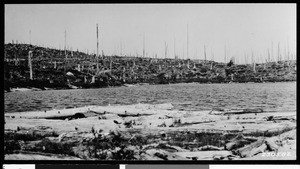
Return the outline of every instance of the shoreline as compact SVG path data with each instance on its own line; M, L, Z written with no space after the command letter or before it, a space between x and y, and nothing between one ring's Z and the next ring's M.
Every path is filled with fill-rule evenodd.
M70 158L89 159L101 159L112 160L118 157L110 154L120 153L121 150L129 153L133 153L131 160L167 160L203 160L207 159L212 160L229 160L232 158L238 160L256 159L266 153L271 152L278 152L289 151L292 155L288 157L280 157L284 159L297 158L293 155L296 153L296 112L261 112L260 110L226 111L219 111L215 110L207 111L184 111L174 110L172 104L164 103L166 104L145 104L123 105L99 106L89 106L69 109L51 110L46 112L40 111L5 113L5 133L6 153L6 159L10 159L14 156L24 160L34 155L26 154L26 151L32 151L41 145L47 146L55 144L65 146L71 144L71 147L65 155L71 155ZM260 150L255 154L249 151L244 158L245 151L238 153L243 148L255 143L262 139L267 140L272 138L276 140L270 143L275 143L282 142L272 151L265 149L262 143L255 148ZM8 142L14 133L25 138L29 137L28 133L34 134L34 137L26 141L21 141L20 149L11 148L8 152ZM100 157L96 155L87 155L86 148L91 148L104 156ZM105 148L93 143L105 139L110 146ZM34 151L36 154L48 152L44 149ZM234 149L227 148L229 143L236 144ZM287 134L287 133L292 140L278 136ZM107 140L119 138L117 142ZM119 145L121 143L126 145L127 149ZM57 154L53 152L50 151L54 158ZM271 160L271 157L265 157L265 160ZM18 152L19 156L12 152ZM249 140L248 137L255 138ZM45 144L45 139L49 141ZM137 156L136 153L142 153Z
M248 83L246 84L267 83L293 83L291 82L297 83L297 81L282 81L280 82L247 82L241 83L237 82L227 83L201 83L195 82L183 83L185 82L178 83L160 84L143 83L141 84L124 84L120 86L110 86L98 88L75 88L77 89L71 88L64 88L60 89L50 88L46 88L46 87L43 89L32 87L21 87L11 88L10 91L4 91L5 93L16 92L36 91L40 91L55 90L73 90L90 89L94 89L111 88L128 87L133 87L149 85L159 85L182 84L243 84Z

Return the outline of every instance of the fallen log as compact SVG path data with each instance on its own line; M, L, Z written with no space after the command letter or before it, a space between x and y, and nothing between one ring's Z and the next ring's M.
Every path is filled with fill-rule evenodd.
M256 148L255 148L252 150L251 151L249 156L252 157L250 156L254 156L260 153L262 153L266 151L267 149L267 148L266 144L262 144L260 147Z
M162 143L158 144L155 148L161 149L165 150L169 152L174 152L185 151L179 147L175 146L168 145L164 143Z
M5 157L7 161L8 160L16 160L16 157L18 157L22 160L26 159L27 160L35 160L39 159L46 160L83 160L77 157L67 155L57 154L41 152L26 151L20 150L19 151L15 151L14 154L9 154L13 157L10 157L11 159Z
M131 120L129 121L125 121L124 124L126 128L131 128L133 125L133 121Z
M134 117L145 116L149 116L153 114L141 114L137 113L139 114L116 114L120 117Z
M175 152L174 154L184 157L188 159L206 160L213 160L215 156L216 157L220 159L224 159L228 157L228 156L232 156L232 152L228 151L196 151L194 152Z
M263 109L259 108L256 108L252 109L244 109L243 112L246 113L262 113L263 111Z
M44 117L44 119L59 120L63 120L67 119L70 120L82 118L86 118L86 115L83 113L82 113L78 112L80 113L76 113L73 115L60 116L56 116Z
M174 117L166 115L165 116L167 119L172 118Z
M199 147L198 150L203 151L211 151L215 150L219 151L224 150L224 148L210 145L206 145L206 146Z
M143 150L154 149L164 150L168 152L184 152L189 151L180 147L176 146L173 145L173 146L166 143L164 142L160 142L162 143L156 143L144 146L143 149Z
M223 115L225 113L221 111L211 111L207 114L214 115Z
M227 157L219 155L215 155L214 157L213 155L213 160L219 160L217 161L222 160L223 160Z
M266 143L267 148L269 151L273 151L277 152L279 148L280 147L276 144L276 140L277 141L275 137L271 137L273 138L269 138L265 140L265 145Z
M246 157L250 157L259 153L259 152L263 152L265 151L267 147L264 143L265 140L263 139L259 139L259 140L251 144L244 147L240 148L233 152L243 158Z
M121 124L123 123L116 120L114 120L112 121L116 124Z
M269 116L264 119L267 121L286 121L284 120L288 121L292 121L297 120L293 117L295 116Z
M109 113L105 111L103 113L94 111L92 110L90 110L86 113L93 113L99 115L103 115Z
M248 137L243 136L243 134L238 134L236 137L231 140L230 141L230 142L225 145L225 149L227 150L231 150L236 149L242 147L247 144L249 144L255 141L257 141L257 139L256 138Z
M172 153L164 150L153 148L155 149L149 149L142 152L141 155L142 159L149 160L150 159L159 160L163 159L164 160L185 160L187 159L181 156L176 154L178 152ZM146 159L145 158L146 156Z
M242 114L257 113L261 113L264 111L260 108L257 108L253 109L247 109L232 111L228 111L223 113L223 115L238 114Z
M168 155L165 155L158 152L157 152L153 154L155 155L154 156L158 157L164 160L168 160L168 157L167 159Z
M179 123L174 124L175 127L180 127L193 125L198 124L208 123L215 122L214 120L204 120L206 121L193 122Z
M282 147L282 141L277 139L279 138L276 136L274 137L263 139L262 138L255 142L247 146L241 148L235 151L234 152L239 155L239 156L243 158L246 157L251 157L260 153L267 151L275 151L276 154L281 145Z

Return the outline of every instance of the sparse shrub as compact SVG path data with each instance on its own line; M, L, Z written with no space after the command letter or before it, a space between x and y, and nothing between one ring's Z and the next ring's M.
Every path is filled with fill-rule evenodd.
M168 135L172 138L171 141L168 142L169 145L173 145L181 147L182 147L186 146L182 143L185 142L192 142L197 139L196 146L201 146L209 145L220 146L218 147L224 146L226 142L231 139L237 136L235 135L237 134L228 134L224 135L220 133L216 133L196 132L192 132L188 133L184 132L175 132L173 133L168 133ZM190 147L191 149L191 146L187 146ZM192 144L195 145L195 143Z
M21 148L20 144L16 141L14 140L7 140L5 141L4 142L4 153L6 154L10 154L14 152L12 151L18 150L22 149Z
M48 139L43 139L42 142L39 143L35 145L34 150L37 151L41 151L43 152L57 154L61 154L74 155L72 148L75 145L71 143L59 143L53 142Z
M112 152L112 159L115 160L136 160L136 158L134 156L135 153L134 150L133 150L126 148L124 147L126 146L122 146L120 149L114 152Z
M7 140L18 140L31 141L40 139L43 138L38 136L41 136L36 134L30 133L16 133L8 132L10 133L5 133L4 135L4 139Z
M294 129L293 127L286 127L280 130L281 129L279 129L275 131L267 131L269 130L263 131L257 131L249 133L245 133L244 135L246 136L261 137L271 137L279 135L286 132L290 131Z
M8 132L4 134L4 139L7 140L18 140L29 141L40 140L46 137L55 137L59 136L57 132L54 131L50 134L43 135L35 132L34 131L32 132L24 133L12 132Z
M126 137L125 137L118 131L110 131L108 135L104 136L99 134L99 135L90 141L87 146L89 147L88 150L91 158L103 159L108 160L108 159L121 160L130 160L135 159L133 155L134 155L134 150L132 150L125 147L136 144L141 144L141 142L146 142L146 140L144 140L140 137L139 136L135 137L129 142L130 138Z
M145 137L141 135L137 135L130 141L131 143L131 145L138 146L140 146L148 144L152 141L150 140L152 140L154 139L150 136L152 135L147 135L149 136Z

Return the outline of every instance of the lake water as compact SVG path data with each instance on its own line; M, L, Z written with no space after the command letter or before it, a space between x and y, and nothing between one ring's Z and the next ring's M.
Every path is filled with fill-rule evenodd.
M38 110L45 110L66 108L75 107L80 107L90 105L126 104L145 103L155 104L160 103L172 103L176 109L189 110L210 110L213 108L238 109L249 108L261 108L266 111L296 111L296 82L286 82L282 83L256 83L210 84L200 84L196 83L184 84L158 85L144 85L133 87L124 87L110 88L90 89L68 90L27 91L21 92L13 92L5 93L5 112L18 112Z

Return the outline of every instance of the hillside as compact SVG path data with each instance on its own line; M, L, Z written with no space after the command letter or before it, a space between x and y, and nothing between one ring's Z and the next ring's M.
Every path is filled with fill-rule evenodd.
M296 61L292 60L275 62L270 62L262 64L255 64L255 69L253 64L241 65L237 65L231 61L228 63L219 63L212 61L206 61L202 60L198 61L187 59L183 60L152 58L145 58L129 56L108 56L104 55L99 57L99 69L97 72L97 67L96 56L77 51L66 51L60 50L25 44L5 44L4 72L5 90L8 91L12 88L21 87L33 87L42 89L49 88L57 89L120 86L124 84L151 83L149 84L187 83L191 82L208 83L228 83L235 82L239 83L252 82L267 82L296 81ZM28 61L28 51L32 51L32 61L33 79L30 79Z

